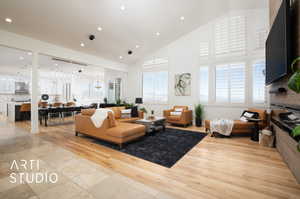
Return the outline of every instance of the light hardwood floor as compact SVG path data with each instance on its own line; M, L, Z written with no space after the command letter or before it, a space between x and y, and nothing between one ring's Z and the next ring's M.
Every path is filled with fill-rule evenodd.
M259 146L257 142L253 142L248 138L244 137L236 138L215 138L207 136L171 168L166 168L158 165L102 146L91 142L91 138L83 137L75 137L74 128L73 124L59 126L41 127L39 136L46 140L53 142L85 158L149 186L167 193L177 198L193 199L206 198L282 198L300 198L300 186L296 181L287 166L283 161L276 149L263 147ZM29 130L29 123L23 122L15 124L19 127ZM203 129L194 127L189 127L194 131L203 131Z

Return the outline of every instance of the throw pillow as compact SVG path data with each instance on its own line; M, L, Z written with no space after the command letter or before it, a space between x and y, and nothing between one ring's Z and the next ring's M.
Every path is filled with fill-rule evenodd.
M183 110L183 108L175 108L175 112L182 112Z
M131 117L139 117L138 112L138 107L137 106L133 106L131 109Z
M108 116L109 124L111 128L116 126L116 121L113 113L112 112L108 112Z
M170 115L173 116L180 116L182 112L178 112L176 111L174 112L170 112Z
M125 110L121 110L121 118L124 118L122 119L126 118L130 118L131 116L131 109L123 109Z
M248 118L255 118L255 119L259 118L259 114L257 112L245 111L244 111L240 118L241 121L246 122L248 121Z

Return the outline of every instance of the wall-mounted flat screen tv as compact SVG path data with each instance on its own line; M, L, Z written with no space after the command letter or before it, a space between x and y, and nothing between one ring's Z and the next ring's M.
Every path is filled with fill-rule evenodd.
M290 0L283 0L268 36L266 43L266 84L268 85L280 79L288 74L291 61L292 54L291 49L291 33Z

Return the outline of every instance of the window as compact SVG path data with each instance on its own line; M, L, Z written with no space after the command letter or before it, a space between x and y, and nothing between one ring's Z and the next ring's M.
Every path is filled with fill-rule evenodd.
M255 48L256 50L263 49L265 48L265 44L267 36L267 31L264 29L257 29L255 35Z
M239 64L231 64L230 67L230 94L231 94L230 98L232 103L243 103L245 100L245 64L241 63L237 63Z
M245 64L243 63L236 63L232 64L216 65L216 101L219 102L244 103L245 99Z
M261 60L256 62L253 64L253 102L256 103L265 103L265 61Z
M155 71L153 72L143 72L143 97L145 102L148 103L166 103L168 100L168 72L166 71Z
M200 85L199 84L200 91L199 89L200 102L208 102L209 94L209 70L208 66L202 66L201 68L200 66L200 70L199 79L200 79L199 83Z
M215 50L216 55L225 55L231 53L244 53L246 48L246 18L243 16L231 16L218 21L215 25Z
M209 54L209 43L207 42L201 42L200 45L200 57L203 58L207 58Z
M1 74L0 79L0 93L3 94L14 94L15 90L15 82L14 78L7 76L2 76Z

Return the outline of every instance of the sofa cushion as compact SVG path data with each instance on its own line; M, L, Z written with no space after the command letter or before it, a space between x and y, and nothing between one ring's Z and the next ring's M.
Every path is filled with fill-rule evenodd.
M130 118L131 116L131 109L125 109L121 110L121 118Z
M257 112L254 112L246 110L246 111L243 112L240 118L241 121L247 122L248 120L248 118L258 119L259 115Z
M143 125L127 123L117 123L119 124L115 127L111 128L106 131L106 134L112 136L112 137L123 138L135 135L141 133L145 131L145 126Z
M91 116L95 113L95 109L82 109L81 112L81 114L87 116Z
M251 129L253 127L253 123L251 122L246 122L239 120L234 120L234 128L237 129L246 129L244 128Z

